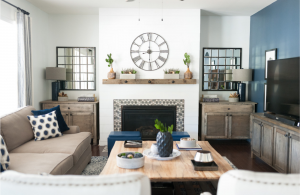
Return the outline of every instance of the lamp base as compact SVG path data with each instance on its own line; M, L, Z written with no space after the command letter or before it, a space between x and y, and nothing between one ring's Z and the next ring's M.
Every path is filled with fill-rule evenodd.
M60 89L59 82L52 82L52 101L58 101L58 95L60 91Z
M246 98L245 92L246 90L246 84L244 83L238 83L238 89L237 94L239 94L239 101L241 102L245 102Z

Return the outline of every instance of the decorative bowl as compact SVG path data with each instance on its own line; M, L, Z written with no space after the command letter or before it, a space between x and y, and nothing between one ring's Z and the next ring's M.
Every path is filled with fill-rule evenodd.
M239 98L237 97L238 98L233 98L229 97L229 102L239 102Z
M195 163L196 165L201 166L210 166L214 161L213 157L212 156L210 151L204 150L201 150L197 151L197 152L194 157Z
M183 137L185 138L181 138L180 141L180 146L184 148L192 148L196 147L196 140L193 138L187 137Z
M144 161L145 157L143 154L143 157L139 158L134 158L128 159L130 158L123 158L118 156L124 153L127 155L127 154L132 153L134 154L136 152L123 152L121 153L120 153L116 156L117 160L117 166L121 168L128 169L136 169L144 166Z

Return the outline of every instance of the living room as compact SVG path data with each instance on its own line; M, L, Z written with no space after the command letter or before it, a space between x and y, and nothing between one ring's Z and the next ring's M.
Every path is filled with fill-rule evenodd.
M0 106L0 131L5 147L1 156L1 167L5 170L0 176L2 194L20 194L26 189L31 194L40 190L57 193L166 194L267 194L300 194L299 77L299 0L245 0L241 1L229 0L200 1L194 0L108 0L62 0L58 1L36 0L2 0L0 26L1 58L0 75L2 96ZM41 123L42 117L57 121L48 127ZM288 75L288 81L277 82L278 77ZM210 159L209 166L197 158ZM117 188L110 186L122 182ZM83 184L96 186L91 189ZM81 186L72 189L70 185ZM57 187L48 187L54 183ZM38 184L29 186L30 182Z

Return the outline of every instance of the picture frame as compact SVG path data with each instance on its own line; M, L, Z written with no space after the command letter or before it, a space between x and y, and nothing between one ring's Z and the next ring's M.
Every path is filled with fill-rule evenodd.
M267 97L267 83L264 83L264 101L263 108L264 112L267 112L267 107L266 109L267 103L266 101Z
M265 81L267 78L268 62L268 61L272 60L276 60L277 58L277 48L273 48L275 49L266 50L265 53Z

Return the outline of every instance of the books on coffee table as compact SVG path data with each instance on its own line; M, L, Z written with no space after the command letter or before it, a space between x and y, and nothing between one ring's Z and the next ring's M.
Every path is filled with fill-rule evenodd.
M193 150L197 151L198 150L202 150L201 146L198 144L196 144L196 147L189 148L185 147L181 147L179 143L178 145L176 142L176 145L179 151L180 150Z

